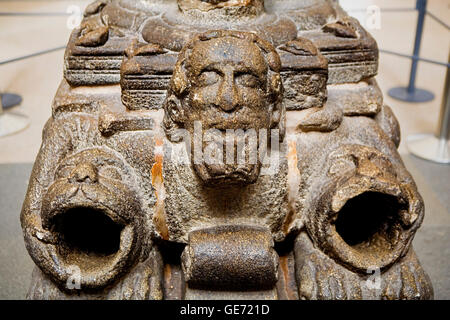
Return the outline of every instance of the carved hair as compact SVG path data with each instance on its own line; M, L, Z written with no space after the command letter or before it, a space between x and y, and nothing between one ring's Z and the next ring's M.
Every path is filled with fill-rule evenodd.
M272 119L270 129L279 129L280 140L284 140L285 130L285 108L282 102L284 91L280 73L281 67L281 63L280 58L274 47L268 42L260 38L254 33L224 30L210 31L196 36L187 43L180 53L169 86L166 99L164 103L165 116L164 117L164 129L169 139L174 142L178 142L179 138L176 137L176 130L184 127L183 122L175 119L172 116L174 109L181 105L181 101L188 95L191 85L189 72L186 66L195 45L199 42L222 38L235 38L247 41L256 45L260 50L264 57L268 67L267 79L266 96L269 103L272 104Z

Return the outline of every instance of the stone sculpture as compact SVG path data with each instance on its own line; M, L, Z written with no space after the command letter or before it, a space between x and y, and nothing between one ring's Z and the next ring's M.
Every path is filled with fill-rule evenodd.
M38 299L433 299L433 288L410 244L424 217L424 204L397 151L400 140L399 124L384 100L375 79L378 61L378 47L370 35L333 0L233 0L223 1L193 0L144 1L100 0L88 6L81 26L73 32L65 56L64 78L53 102L53 115L44 128L42 146L34 167L21 216L26 246L36 265L28 298Z

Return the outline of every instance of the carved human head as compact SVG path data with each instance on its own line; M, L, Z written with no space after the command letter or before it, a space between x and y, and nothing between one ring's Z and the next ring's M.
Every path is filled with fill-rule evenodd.
M280 138L284 135L284 121L285 111L282 103L283 89L280 73L281 64L279 56L271 44L250 33L231 31L213 31L196 36L180 52L169 87L168 94L164 105L165 111L164 127L169 139L176 142L178 129L185 129L194 137L195 126L201 124L201 129L204 134L213 130L227 136L231 131L255 132L257 136L263 130L279 129ZM204 181L225 180L229 183L235 181L253 183L259 175L260 164L258 160L256 163L239 165L226 163L226 165L201 163L193 163L197 173ZM206 145L202 145L205 152Z

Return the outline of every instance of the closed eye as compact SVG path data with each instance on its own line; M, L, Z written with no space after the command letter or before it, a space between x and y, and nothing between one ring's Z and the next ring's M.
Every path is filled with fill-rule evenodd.
M65 178L69 177L69 176L75 167L75 165L71 164L65 164L65 165L58 167L55 177L57 179Z
M207 71L203 71L198 78L198 85L201 86L209 86L219 82L219 81L221 77L218 73L214 71L206 70Z
M235 80L237 84L243 86L252 88L256 88L260 86L261 86L261 81L255 75L248 73L239 73L235 75Z
M110 166L104 166L99 169L99 175L105 178L114 179L112 180L117 180L121 181L122 179L122 177L118 169L114 167Z

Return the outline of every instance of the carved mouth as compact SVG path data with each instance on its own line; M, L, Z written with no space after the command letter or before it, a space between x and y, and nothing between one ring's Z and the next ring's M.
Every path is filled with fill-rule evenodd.
M385 250L390 250L396 243L398 239L397 231L400 227L400 212L407 209L404 204L400 203L397 197L387 194L376 192L365 192L355 197L349 199L338 213L335 223L335 230L345 243L354 249L360 251L373 251L373 253Z
M231 165L208 165L204 164L202 165L194 165L195 170L203 181L212 186L221 185L248 184L255 183L258 178L259 174L259 165L249 165L245 166Z
M399 190L394 185L383 190L371 189L354 194L345 201L339 209L334 211L330 226L331 235L329 239L333 252L344 263L360 270L366 270L373 267L385 268L398 259L403 253L408 236L404 229L404 216L408 214L409 202L403 196Z
M61 242L61 253L66 254L86 256L93 259L112 255L118 252L120 248L120 234L125 226L112 220L104 210L85 207L74 207L56 216L52 222L52 230L58 235Z
M52 216L48 222L49 229L58 239L54 258L56 267L53 271L59 281L65 282L71 275L75 267L80 268L81 286L85 288L96 288L104 286L110 283L120 274L126 270L122 267L134 258L137 237L134 224L127 224L108 208L100 204L88 205L81 203L76 203L67 206L64 210L50 214Z

